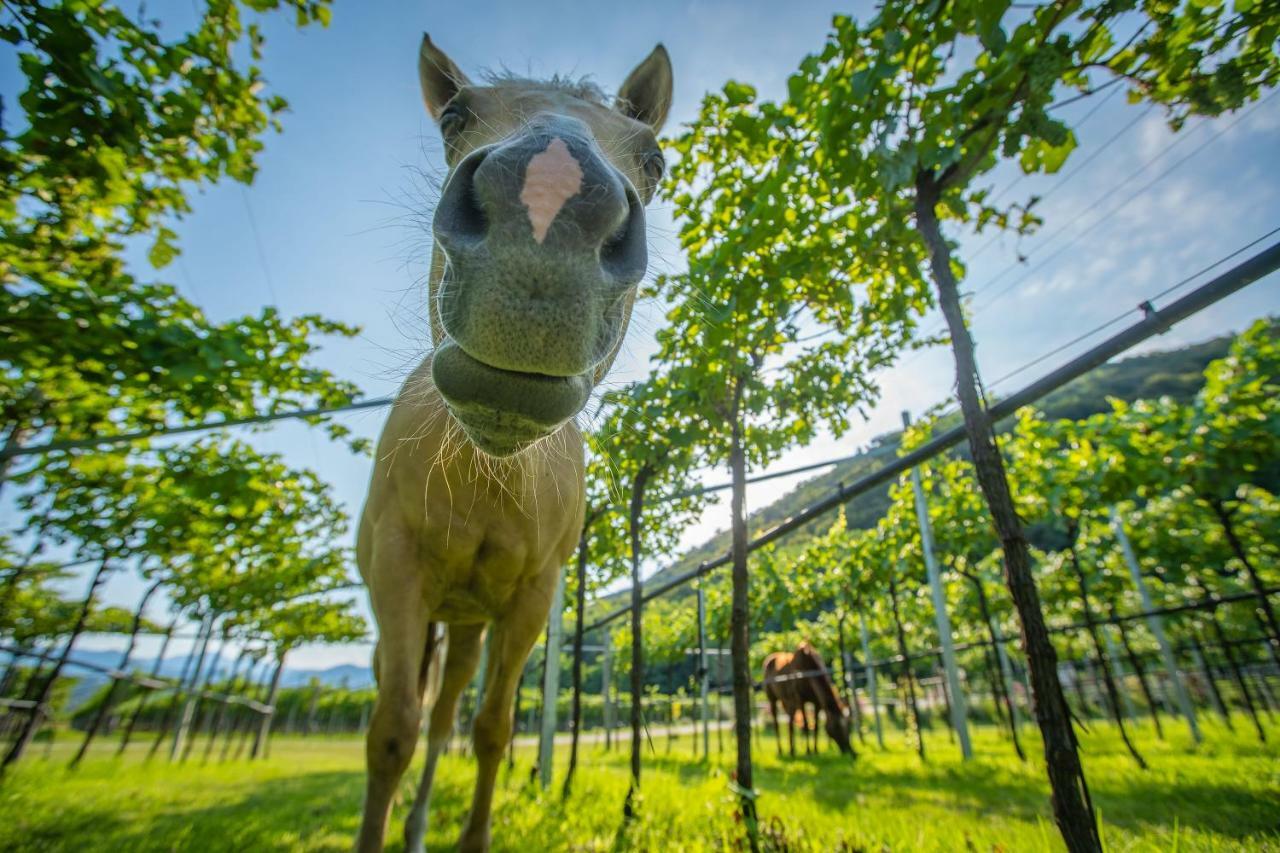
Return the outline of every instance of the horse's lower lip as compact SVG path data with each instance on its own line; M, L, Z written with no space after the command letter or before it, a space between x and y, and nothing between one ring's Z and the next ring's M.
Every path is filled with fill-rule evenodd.
M468 428L474 427L485 432L510 432L513 439L525 432L534 440L570 419L585 406L592 387L588 373L567 377L513 371L493 367L468 354L451 339L439 346L433 355L432 374L434 383L455 416Z

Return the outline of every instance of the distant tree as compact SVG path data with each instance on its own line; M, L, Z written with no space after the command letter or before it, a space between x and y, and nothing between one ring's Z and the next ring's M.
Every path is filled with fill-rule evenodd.
M174 36L142 6L131 14L115 3L6 2L0 39L13 47L24 86L0 124L0 274L0 484L5 480L19 447L34 441L80 440L214 418L237 418L306 405L334 405L351 401L358 389L312 364L317 334L353 335L353 328L312 315L285 320L273 308L216 324L167 284L139 281L123 261L125 245L149 240L151 265L162 269L179 253L171 223L189 211L188 193L226 177L247 184L253 179L264 132L277 127L286 101L266 89L259 66L264 41L257 22L244 20L246 11L293 10L300 25L329 20L328 0L262 0L196 3L194 28ZM346 427L330 425L333 435L345 436Z
M1034 520L1065 527L1065 546L1050 573L1060 576L1068 573L1075 581L1075 592L1095 657L1099 661L1112 715L1127 749L1139 766L1145 769L1148 765L1129 737L1112 663L1102 640L1093 604L1090 587L1095 571L1081 565L1082 538L1086 527L1109 509L1107 485L1115 468L1123 465L1114 448L1097 441L1076 422L1068 420L1044 421L1029 409L1024 409L1010 440L1004 444L1013 481L1019 485L1019 516L1026 521Z
M646 380L606 394L601 420L591 439L592 466L604 488L592 494L598 504L607 500L609 504L590 508L598 512L591 527L590 553L596 554L597 573L602 579L617 577L629 569L631 584L630 666L631 780L623 814L633 816L641 773L644 679L644 633L641 566L646 549L658 545L673 546L694 509L702 504L697 496L679 494L687 488L686 473L694 467L697 449L689 421L683 420L682 398L688 393L665 374L655 372ZM654 493L663 504L657 511L645 512L647 497Z
M1280 654L1280 623L1265 591L1267 567L1259 564L1246 547L1247 534L1239 525L1240 511L1249 504L1250 485L1263 478L1280 458L1280 336L1271 320L1258 320L1234 341L1228 354L1205 368L1205 385L1189 406L1166 399L1139 402L1131 406L1116 402L1112 416L1098 423L1112 443L1125 453L1126 467L1113 486L1118 496L1155 495L1184 489L1206 508L1220 526L1230 553L1257 597L1257 605L1267 627L1273 654Z
M796 143L787 111L757 100L754 88L732 81L704 99L698 120L671 146L678 155L669 183L689 268L658 283L671 305L657 360L671 387L672 407L688 423L705 465L726 465L732 480L730 519L733 589L731 638L737 754L736 781L750 845L757 847L750 727L753 711L749 627L748 532L745 487L748 466L765 466L788 448L807 443L825 427L838 435L878 396L870 374L891 362L913 336L915 319L925 307L925 296L898 285L896 269L850 252L839 234L858 225L850 219L832 219L823 194L835 190L806 164L810 153Z
M274 708L287 655L302 644L351 642L364 639L368 633L368 625L362 617L353 612L354 602L349 600L329 600L314 599L290 602L249 614L243 621L271 643L274 649L275 664L269 684L265 704ZM274 716L273 711L263 715L254 739L250 755L254 759L264 752Z
M1013 159L1028 173L1058 170L1077 144L1070 127L1050 112L1054 104L1090 95L1109 85L1127 85L1132 97L1164 104L1175 129L1191 114L1218 115L1257 98L1280 74L1274 2L1244 4L1056 2L1035 5L969 0L947 4L887 2L864 24L838 16L824 49L802 60L777 124L793 137L805 170L817 173L812 183L827 222L849 223L836 238L845 250L883 268L883 258L901 259L902 300L915 298L926 267L950 332L957 371L957 389L975 468L1005 555L1007 581L1022 625L1058 826L1071 851L1099 851L1101 843L1033 577L1030 553L980 390L973 346L958 293L964 267L943 232L943 221L1026 231L1037 223L1029 203L999 202L980 179L999 163Z
M998 630L1002 635L1008 600L996 592L998 577L992 576L990 556L998 547L971 462L944 454L917 467L925 493L938 561L946 568L964 581L964 587L973 594L953 596L960 625L978 623L984 641L990 644L984 663L997 713L1002 702L1016 753L1025 760L1018 734L1010 685L1006 683L998 658ZM923 421L908 431L903 443L904 452L918 446L931 436L930 422ZM910 485L904 476L893 488L892 497L908 514L915 498Z
M873 529L861 532L854 538L850 561L859 568L859 582L851 592L855 602L889 640L887 644L901 661L897 668L897 677L908 714L907 734L922 761L927 757L917 694L911 648L936 643L936 635L929 632L931 606L924 604L921 594L925 586L922 575L923 563L918 544L918 528L913 522L911 505L902 501L894 501L888 514ZM908 643L914 636L916 643Z
M42 491L22 495L19 504L49 503L38 522L39 534L55 543L72 545L76 559L93 564L89 588L56 662L32 697L38 703L6 755L5 766L20 758L39 724L43 705L97 606L99 591L111 572L139 561L167 584L171 602L179 610L223 614L258 609L303 592L316 593L348 584L349 553L335 543L347 526L346 515L314 473L291 470L279 456L259 453L247 444L214 434L190 445L157 451L157 459L113 453L57 457L38 474ZM14 571L0 589L6 596L28 575Z
M20 648L30 648L55 643L69 634L83 605L82 600L68 595L59 588L74 578L71 570L47 564L24 576L13 588L4 619L0 624L0 635ZM93 633L118 633L130 630L135 617L128 609L94 602L86 619L84 630ZM154 624L144 620L139 625L139 629L154 628Z

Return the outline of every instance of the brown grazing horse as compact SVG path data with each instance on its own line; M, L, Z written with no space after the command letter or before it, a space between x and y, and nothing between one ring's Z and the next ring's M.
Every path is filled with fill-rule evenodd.
M807 751L809 748L809 705L814 707L813 731L813 751L817 749L818 729L825 711L826 717L825 730L843 753L857 758L850 741L848 710L839 697L822 656L807 642L801 642L794 653L776 652L765 658L763 669L763 685L770 707L780 756L782 751L778 714L779 702L789 719L790 755L795 756L794 728L797 714L801 716Z
M489 658L473 735L478 777L460 848L488 850L493 790L501 756L511 736L514 693L527 657L542 632L559 574L578 543L584 516L584 445L574 421L620 349L647 256L644 210L663 174L663 161L656 137L670 105L672 77L668 55L660 45L630 74L611 102L592 84L499 77L474 84L425 36L417 61L423 98L442 135L449 171L433 220L434 245L428 292L434 350L407 379L384 428L357 539L357 559L379 631L373 663L379 691L367 734L367 782L358 851L381 851L392 801L413 755L425 707L429 712L426 761L416 799L405 825L406 851L421 851L436 762L446 745L460 694L477 668L487 631Z

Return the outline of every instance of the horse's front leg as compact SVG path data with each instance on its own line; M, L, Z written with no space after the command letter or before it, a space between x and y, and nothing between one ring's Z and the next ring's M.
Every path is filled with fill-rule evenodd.
M367 781L362 821L357 843L359 853L379 853L382 849L389 812L400 778L413 756L421 720L423 661L427 651L429 621L422 590L422 577L406 538L393 532L376 538L368 573L371 605L379 628L379 638L375 653L378 693L366 738Z
M413 805L405 823L404 836L406 853L419 853L424 850L424 843L430 797L436 765L450 738L459 698L472 678L480 660L484 625L449 625L447 639L447 652L438 695L430 710L427 741L427 753L422 775Z
M489 849L492 799L498 769L512 734L512 710L515 693L525 664L546 623L551 595L549 584L546 589L530 589L523 600L517 601L514 609L494 623L490 639L483 702L474 722L474 750L477 760L477 778L470 814L459 844L460 851L485 851ZM553 573L551 584L557 579Z
M773 722L778 753L780 758L783 754L778 716L778 698L769 694L768 699Z

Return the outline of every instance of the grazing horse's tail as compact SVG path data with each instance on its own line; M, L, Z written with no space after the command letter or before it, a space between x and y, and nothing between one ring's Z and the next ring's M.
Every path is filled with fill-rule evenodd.
M774 685L774 678L781 667L780 660L783 654L775 652L767 656L764 661L762 667L762 678L761 685L764 689L766 697L772 699L777 695L777 689Z

